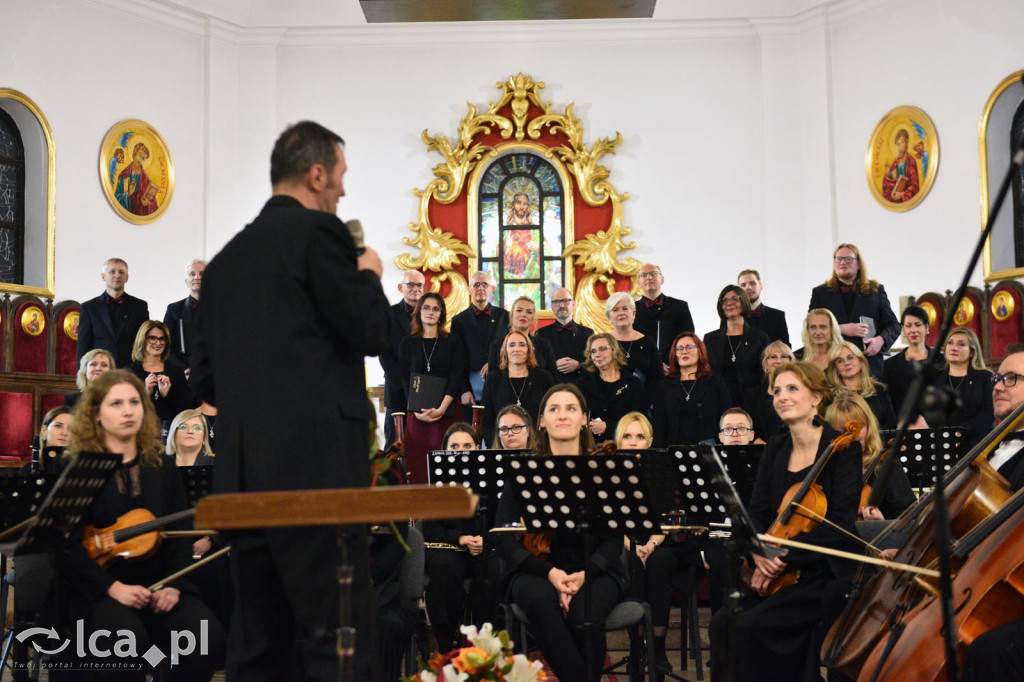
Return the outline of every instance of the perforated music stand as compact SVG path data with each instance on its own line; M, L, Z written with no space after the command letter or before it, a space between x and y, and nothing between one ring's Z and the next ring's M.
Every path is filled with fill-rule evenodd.
M919 491L932 488L935 480L934 468L937 461L940 465L944 473L954 466L957 461L966 453L965 442L961 429L956 427L937 428L909 430L900 454L900 460L903 465L912 488ZM880 432L884 442L889 443L897 432L893 430Z
M67 536L80 522L84 514L105 484L121 459L121 455L104 453L79 453L71 461L57 479L44 499L27 518L13 525L0 534L0 552L7 554L44 551L61 538ZM26 477L39 481L38 476ZM45 483L36 483L39 488ZM30 508L34 505L34 501L29 503Z
M678 488L679 500L686 515L686 522L691 525L701 525L711 527L723 525L731 519L730 511L717 486L713 485L713 477L717 474L725 474L738 501L749 500L752 493L763 445L739 445L727 446L697 445L671 448L671 452L675 463L674 474ZM717 459L711 457L713 453L717 453Z
M183 483L190 508L194 507L198 501L212 492L212 479L214 466L210 465L204 465L202 466L188 466L178 467Z
M510 457L531 455L530 451L522 450L496 450L450 451L439 450L428 453L428 483L433 486L463 486L480 497L475 514L481 523L481 528L490 528L493 524L493 518L504 487L507 473L505 458Z

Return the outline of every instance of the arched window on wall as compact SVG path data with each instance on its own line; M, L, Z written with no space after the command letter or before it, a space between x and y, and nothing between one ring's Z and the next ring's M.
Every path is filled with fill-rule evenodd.
M0 108L0 282L11 284L24 284L25 189L25 165L24 144L18 127L12 117Z
M483 173L478 189L477 244L478 268L490 273L496 286L494 303L504 308L521 295L533 299L538 310L550 308L550 297L553 290L566 285L562 256L566 221L564 184L554 166L541 155L522 151L516 151L493 160Z
M1024 267L1024 170L1019 166L1015 166L1013 171L1012 192L1015 262L1015 267ZM1011 155L1020 148L1024 139L1024 102L1021 102L1016 111L1012 120L1009 144Z

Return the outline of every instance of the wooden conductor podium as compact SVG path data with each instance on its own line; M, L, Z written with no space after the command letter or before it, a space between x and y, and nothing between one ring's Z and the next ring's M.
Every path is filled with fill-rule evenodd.
M339 658L339 679L343 682L353 682L356 627L351 621L349 603L354 571L348 559L345 526L413 519L469 518L474 514L478 498L465 488L457 486L440 487L419 485L376 488L360 488L238 493L206 496L195 507L195 527L221 531L310 526L336 526L341 557L338 571L339 593L339 627L337 633L337 650Z

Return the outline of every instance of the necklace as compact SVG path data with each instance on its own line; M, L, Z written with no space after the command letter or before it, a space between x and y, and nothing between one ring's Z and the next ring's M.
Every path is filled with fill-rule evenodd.
M731 352L731 360L734 364L736 361L736 352L738 348L742 345L742 336L740 339L739 344L734 348L730 337L727 334L726 339L729 345Z
M690 401L691 394L695 387L696 379L691 380L681 380L680 384L686 396L685 400ZM687 381L693 381L689 390L688 391L685 385Z
M523 383L521 389L517 392L511 376L509 376L509 381L511 389L516 399L516 405L521 407L521 395L525 390L528 377L522 377Z
M426 360L426 372L429 374L431 370L431 359L433 354L436 349L437 344L437 340L435 337L434 343L431 350L428 356L425 347L425 339L421 348L423 352L424 356Z
M625 350L625 356L628 361L630 358L630 352L633 344L635 340L631 340Z
M958 392L963 384L966 380L967 376L965 375L961 377L959 382L955 386L953 383L952 375L947 373L947 379L950 386L954 391Z

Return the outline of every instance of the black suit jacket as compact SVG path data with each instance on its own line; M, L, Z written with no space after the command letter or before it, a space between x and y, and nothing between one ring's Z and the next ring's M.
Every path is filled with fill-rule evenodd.
M535 336L547 342L553 353L555 361L563 357L570 357L583 364L587 340L596 332L587 326L574 322L571 332L567 330L557 331L556 322L543 327L536 332ZM582 367L574 372L567 374L559 373L556 366L553 376L556 382L567 381L575 383L581 376L583 371Z
M654 340L664 363L668 365L671 352L671 345L678 334L685 331L696 331L687 302L662 294L662 305L647 306L648 299L642 297L636 301L636 314L633 326L635 330L640 332Z
M392 410L401 411L407 403L399 358L399 350L402 339L411 335L411 313L406 312L406 304L404 299L389 307L388 315L389 323L388 346L380 353L379 358L385 377L385 405Z
M472 306L460 312L452 319L451 332L462 339L466 360L467 377L474 371L478 372L488 361L488 356L491 343L500 332L502 338L509 325L509 312L491 304L486 334L480 334L475 319L474 307ZM496 369L489 366L489 370Z
M769 343L780 340L788 345L791 345L784 311L767 306L762 303L758 308L760 315L756 316L752 315L746 318L746 323L764 332L767 336Z
M883 355L900 335L901 328L899 320L894 314L883 286L879 285L877 291L868 294L856 293L851 313L847 315L839 288L831 289L823 283L813 289L808 310L824 308L832 312L839 324L858 323L862 315L874 319L876 333L883 338L883 346L879 353L868 358L871 375L880 379L883 375ZM863 339L843 336L847 340L864 349Z
M80 314L79 335L76 351L76 364L80 362L83 355L94 348L102 348L110 352L114 357L118 368L124 367L132 361L131 355L136 336L143 322L149 319L148 303L124 292L122 304L111 305L115 310L115 314L120 316L123 322L119 334L112 323L104 294L84 302L81 307Z
M163 320L170 332L170 354L169 359L184 368L188 368L192 349L195 343L195 319L201 309L197 305L195 309L189 304L192 299L189 295L184 299L172 303L167 306Z

